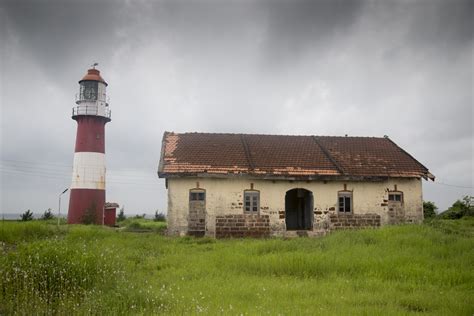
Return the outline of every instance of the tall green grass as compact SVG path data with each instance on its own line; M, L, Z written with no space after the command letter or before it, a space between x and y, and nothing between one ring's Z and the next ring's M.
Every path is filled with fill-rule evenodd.
M0 299L0 314L22 313L51 314L71 312L77 314L193 314L296 315L333 314L370 315L374 314L405 315L422 313L440 315L472 315L474 311L474 273L472 269L474 261L474 220L453 221L440 220L423 225L390 226L375 230L343 231L333 233L326 237L314 239L308 238L256 240L251 239L217 240L206 238L170 238L155 234L138 234L115 229L87 226L71 226L65 229L66 233L36 241L28 238L17 238L16 247L8 248L0 259L1 288Z
M164 233L167 227L166 222L158 221L154 221L146 219L140 218L135 218L127 218L126 220L119 222L119 226L127 231L134 232L147 232Z
M64 225L60 225L58 228L56 221L41 221L36 220L25 222L15 221L0 221L0 242L8 243L11 244L23 241L31 241L39 239L48 238L66 234L68 228Z

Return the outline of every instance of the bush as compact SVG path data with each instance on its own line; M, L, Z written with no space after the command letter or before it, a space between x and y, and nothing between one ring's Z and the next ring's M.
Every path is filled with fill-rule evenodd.
M161 212L159 213L157 209L155 212L154 219L154 221L163 222L167 221L166 220L166 215Z
M21 221L29 221L33 220L33 213L28 209L27 211L20 215L21 219Z
M133 222L131 223L127 226L128 228L133 230L138 229L143 229L144 227L138 222Z
M459 219L465 216L474 216L474 197L470 196L465 196L461 199L463 200L458 200L450 207L445 211L439 215L440 218L445 219Z
M436 213L437 207L434 202L428 201L423 201L423 208L424 218L426 219L433 218L437 215Z
M122 207L119 212L118 216L117 217L117 222L121 222L127 219L126 218L126 217L124 213L124 207Z
M43 214L41 218L43 220L47 220L54 219L54 216L51 209L49 207L48 210L46 210Z

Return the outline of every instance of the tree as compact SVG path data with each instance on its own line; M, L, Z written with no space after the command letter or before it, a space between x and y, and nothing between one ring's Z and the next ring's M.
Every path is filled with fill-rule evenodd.
M154 221L160 222L164 222L166 221L166 217L163 213L158 211L157 209L155 212L154 219Z
M465 216L474 216L474 197L472 196L464 196L460 201L459 199L455 202L454 202L452 206L448 208L449 209L440 214L440 217L444 219L459 219Z
M423 209L424 219L433 218L437 215L436 210L438 209L434 202L428 201L423 201Z
M28 208L28 210L24 212L24 213L20 215L21 217L21 221L29 221L33 220L33 212L31 212Z
M43 220L49 220L54 218L54 216L51 209L49 207L47 211L46 209L41 218Z
M119 212L118 216L117 217L117 222L120 222L125 220L126 218L125 214L124 213L124 207L122 207Z
M465 212L464 216L474 216L474 196L464 196L463 199L464 205L465 203L465 208L466 212Z

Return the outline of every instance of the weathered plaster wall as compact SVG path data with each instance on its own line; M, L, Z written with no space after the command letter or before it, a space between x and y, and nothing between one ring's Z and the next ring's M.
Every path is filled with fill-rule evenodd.
M347 190L353 191L353 214L380 214L382 225L389 223L389 213L388 190L395 190L395 184L398 190L403 192L404 199L403 203L404 215L411 222L421 222L423 218L422 205L422 185L420 179L393 178L382 182L374 182L326 181L309 181L266 180L239 178L169 178L168 183L168 225L170 234L183 235L187 233L189 213L189 190L199 187L206 190L206 235L215 236L215 224L217 215L243 214L243 190L250 190L253 182L253 189L260 191L260 214L269 216L272 235L282 235L286 230L284 213L285 209L285 195L287 191L296 188L303 188L312 192L314 200L314 230L327 230L330 225L329 215L336 213L338 192L344 189L345 183Z

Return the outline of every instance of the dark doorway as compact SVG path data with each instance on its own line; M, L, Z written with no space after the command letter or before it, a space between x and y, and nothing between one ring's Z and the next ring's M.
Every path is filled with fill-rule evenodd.
M307 230L312 229L313 219L313 196L312 192L305 189L293 189L286 192L285 199L285 208L286 230Z

